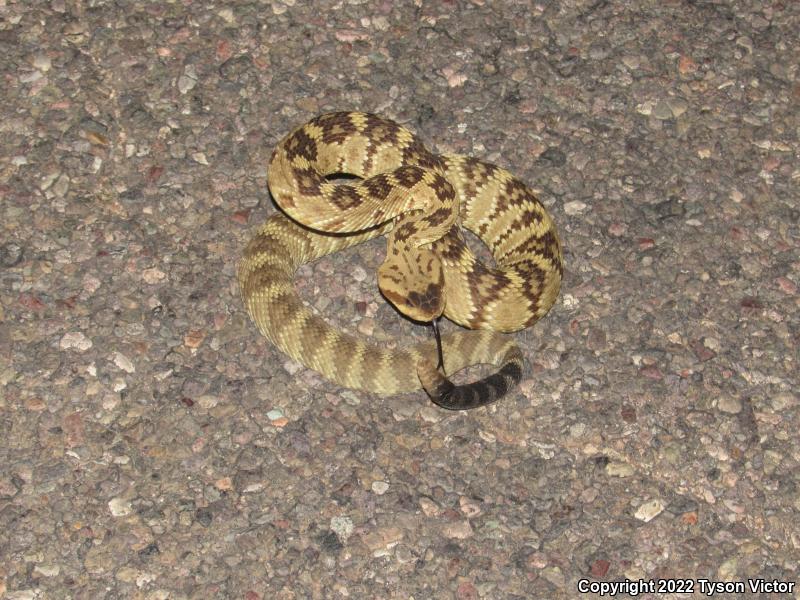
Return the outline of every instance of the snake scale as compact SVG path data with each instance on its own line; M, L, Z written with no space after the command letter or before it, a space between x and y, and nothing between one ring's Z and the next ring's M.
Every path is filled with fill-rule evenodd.
M320 115L289 133L275 148L268 167L268 188L281 211L271 215L250 240L239 263L238 278L244 305L261 332L287 355L342 386L388 395L424 389L436 404L449 409L475 408L497 400L522 379L523 353L507 333L531 326L549 310L558 296L563 270L561 244L553 221L530 189L505 169L468 156L434 154L410 131L391 120L360 112L337 112ZM387 253L377 277L381 293L403 314L416 321L434 322L441 314L466 328L441 336L443 365L437 365L438 353L433 340L398 349L381 348L367 339L336 329L303 303L294 288L295 271L301 265L380 235L387 235ZM478 362L498 366L494 373L477 382L455 386L446 376ZM462 228L470 230L486 244L495 259L494 268L478 261L464 240ZM353 175L353 183L331 182L332 176Z

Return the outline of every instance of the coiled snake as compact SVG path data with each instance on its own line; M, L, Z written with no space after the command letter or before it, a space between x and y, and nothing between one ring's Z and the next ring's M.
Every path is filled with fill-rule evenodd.
M561 245L552 219L529 188L506 170L471 157L433 154L411 132L392 121L358 111L322 114L288 134L275 148L269 164L268 187L280 209L259 228L245 249L237 271L241 293L249 314L264 335L287 355L343 386L388 395L424 388L434 402L448 409L474 408L497 400L521 380L523 363L521 350L507 333L530 326L549 310L558 295L563 270ZM438 352L433 341L391 351L334 328L303 304L293 287L294 272L302 264L386 233L388 255L378 271L378 288L401 313L417 321L434 322L441 314L468 329L442 336L443 371L437 367ZM495 373L477 382L455 386L444 376L479 362L500 366ZM477 260L465 242L461 226L475 233L491 250L497 267L490 267ZM352 184L334 183L326 176L348 174L360 179Z

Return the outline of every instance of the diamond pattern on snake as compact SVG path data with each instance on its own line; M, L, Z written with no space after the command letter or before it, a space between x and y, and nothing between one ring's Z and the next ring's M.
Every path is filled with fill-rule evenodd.
M263 335L290 357L341 386L389 395L424 389L436 405L455 410L474 408L496 401L519 383L523 372L523 353L510 333L529 327L546 314L558 296L563 270L561 243L553 220L528 186L505 169L469 156L432 154L414 133L391 120L360 112L336 112L320 115L289 133L275 148L268 167L268 187L280 210L257 229L239 261L238 276L241 294L248 313ZM380 292L402 314L415 321L435 324L442 316L464 327L432 340L390 350L331 326L321 315L304 305L293 286L296 269L304 264L378 236L386 236L387 254L376 275ZM494 373L477 381L456 386L451 380L453 374L479 362L496 366ZM496 265L490 267L477 259L465 241L463 229L473 232L490 249ZM327 178L335 174L353 175L353 182L341 183Z

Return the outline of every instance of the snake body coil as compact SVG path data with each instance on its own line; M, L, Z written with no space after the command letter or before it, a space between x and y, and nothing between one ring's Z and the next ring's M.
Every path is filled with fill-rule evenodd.
M550 309L558 294L563 269L561 247L553 221L528 187L506 170L471 157L431 154L411 132L392 121L365 113L343 112L323 114L290 133L279 143L270 160L268 180L271 193L283 212L274 214L255 232L240 261L238 276L243 300L252 319L268 339L292 358L343 386L388 395L424 388L436 403L448 409L464 409L489 404L502 396L522 378L523 353L506 333L530 326ZM490 363L501 367L495 373L475 383L455 387L436 366L437 354L433 341L390 351L335 328L303 304L292 286L295 272L300 265L383 234L387 235L387 258L378 270L378 285L386 298L412 320L429 321L442 315L469 329L442 336L444 372L450 374L476 363ZM489 267L477 260L463 239L461 226L475 233L491 250L497 267ZM352 185L332 182L325 177L334 174L349 174L361 179Z

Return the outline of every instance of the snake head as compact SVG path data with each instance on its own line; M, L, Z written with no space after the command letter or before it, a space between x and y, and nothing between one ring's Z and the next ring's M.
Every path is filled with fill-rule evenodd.
M378 285L383 294L401 313L416 321L429 322L442 315L445 303L444 288L444 275L442 262L435 253L427 249L407 249L396 254L390 249L386 258L378 270Z

